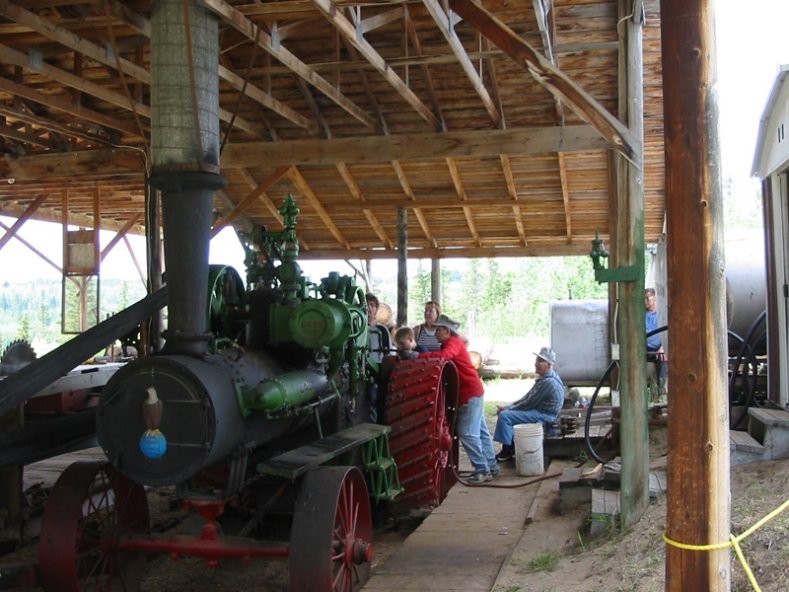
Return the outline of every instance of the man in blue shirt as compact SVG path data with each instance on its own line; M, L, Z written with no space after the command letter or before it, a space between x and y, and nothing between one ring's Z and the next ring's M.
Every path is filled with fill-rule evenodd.
M654 288L647 288L645 291L645 328L648 336L646 341L647 361L654 363L658 379L658 387L661 392L664 391L667 378L667 357L662 345L660 334L656 333L650 336L649 333L657 329L659 325L659 321L656 300L656 294Z
M535 369L538 377L533 386L523 397L507 406L498 406L497 411L498 417L493 439L502 444L502 449L496 457L497 461L502 462L515 458L513 426L526 423L539 423L554 422L558 417L564 401L564 386L558 374L552 369L556 362L555 352L550 348L544 347L536 354Z

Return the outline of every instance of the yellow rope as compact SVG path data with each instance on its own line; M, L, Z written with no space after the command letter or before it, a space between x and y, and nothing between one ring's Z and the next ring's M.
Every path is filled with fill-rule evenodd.
M695 545L683 543L670 539L664 531L662 538L667 544L684 550L701 551L721 550L729 547L733 548L753 588L757 592L762 592L746 560L739 544L741 541L749 536L764 524L778 515L789 507L789 498L783 504L765 516L744 532L736 536L730 533L730 540L725 543L718 543L702 545Z

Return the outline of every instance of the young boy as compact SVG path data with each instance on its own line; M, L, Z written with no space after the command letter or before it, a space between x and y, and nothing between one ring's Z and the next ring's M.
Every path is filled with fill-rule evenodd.
M419 353L429 351L425 346L416 343L414 330L411 327L405 326L396 330L394 337L395 344L399 352L408 352L413 351Z

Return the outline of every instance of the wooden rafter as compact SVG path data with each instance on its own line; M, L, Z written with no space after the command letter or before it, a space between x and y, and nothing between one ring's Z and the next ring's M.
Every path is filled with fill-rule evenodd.
M570 106L577 115L587 121L615 148L620 151L629 159L640 161L641 147L627 127L612 115L592 96L549 62L536 50L513 31L488 11L471 0L449 0L451 8L463 17L465 21L486 36L516 62L523 67L542 85L553 94L558 96Z
M204 5L221 17L238 31L256 43L267 52L285 65L297 75L315 87L349 114L368 127L375 127L374 120L366 113L341 93L329 82L280 44L273 43L271 36L246 17L232 6L222 0L202 0Z
M130 101L128 97L124 95L109 89L42 61L31 59L30 56L5 45L0 45L0 62L8 63L37 72L63 85L85 93L127 110L134 110L139 114L149 119L151 114L149 106L136 101Z
M242 201L238 203L234 209L229 212L219 220L214 223L212 230L212 236L216 236L224 227L230 224L235 220L254 203L259 200L264 193L287 173L290 167L286 166L282 166L278 168L261 183L256 186Z
M409 159L430 160L459 156L470 158L497 157L503 153L526 155L556 152L560 150L572 152L605 149L608 143L590 126L577 126L498 130L487 130L452 132L437 134L405 134L386 136L364 136L321 141L303 140L273 142L251 142L240 145L228 145L222 155L222 168L246 167L264 164L270 165L291 164L334 164L338 162L384 162Z
M12 226L0 239L0 250L14 236L26 221L32 217L33 215L46 200L48 195L41 195L28 205L23 214L19 216L16 222Z
M121 239L125 238L127 234L137 223L142 217L142 211L131 216L129 219L116 233L102 251L100 255L100 261L103 261Z
M468 200L464 186L456 163L453 158L447 158L446 161L457 195L461 202L467 202ZM476 245L481 246L480 238L473 216L472 209L464 204L463 209L464 214L470 233L473 238Z
M565 157L563 153L559 152L558 155L558 164L562 196L564 208L567 241L572 242L572 224L570 204L570 196L566 168Z
M104 48L65 29L60 27L45 19L6 0L0 0L0 14L10 20L22 23L33 30L74 51L80 56L86 56L98 62L119 70L139 82L150 86L150 74L146 69L120 56L114 56ZM292 109L249 83L245 87L243 79L228 69L219 65L219 75L238 91L244 88L245 94L262 105L307 130L314 131L315 124L307 120ZM226 122L233 120L237 127L246 131L257 130L257 126L241 118L233 118L231 113L220 108L220 119ZM150 36L150 24L140 16L137 20L145 35Z
M423 4L430 14L445 38L457 59L460 66L472 84L475 91L480 98L494 125L498 127L500 123L501 117L488 91L467 54L465 49L450 24L448 16L439 5L437 0L422 0Z
M306 180L296 166L289 168L288 176L311 207L315 210L319 217L335 239L344 250L350 250L350 245L323 206Z
M516 202L518 198L511 166L510 160L507 155L501 155L500 159L509 197ZM522 246L526 246L526 237L521 212L520 206L514 205L512 208L517 231Z
M337 29L375 68L421 117L431 125L436 130L440 129L440 124L436 117L419 98L396 73L364 37L358 35L355 27L344 15L337 11L330 0L312 0L323 14Z
M388 249L393 249L394 245L383 227L380 223L372 209L364 206L366 199L363 192L356 182L346 163L338 163L336 167L346 185L351 193L362 205L362 210L365 216L380 240Z
M447 131L447 127L435 89L435 85L429 68L427 64L421 64L420 67L425 78L427 88L434 112L440 123L441 131ZM423 52L417 32L412 20L407 5L404 10L405 30L409 41L413 47L417 55L421 55Z
M409 202L415 202L416 200L413 190L400 162L396 161L391 161L400 185ZM415 207L414 212L425 236L429 242L433 247L437 247L437 242L431 230L428 222L420 207Z
M127 122L117 119L87 108L74 101L70 101L50 94L45 94L14 81L0 76L0 91L6 92L43 105L51 109L59 111L73 117L75 121L84 120L108 128L124 132L133 136L138 136L138 130Z

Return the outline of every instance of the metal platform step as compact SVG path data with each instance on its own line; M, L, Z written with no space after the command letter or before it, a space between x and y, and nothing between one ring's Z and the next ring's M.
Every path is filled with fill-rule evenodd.
M362 444L375 439L390 431L390 427L384 425L364 423L341 431L284 453L258 465L256 470L260 473L273 475L290 479L294 479L306 472L310 468L324 464L343 454L354 450Z

